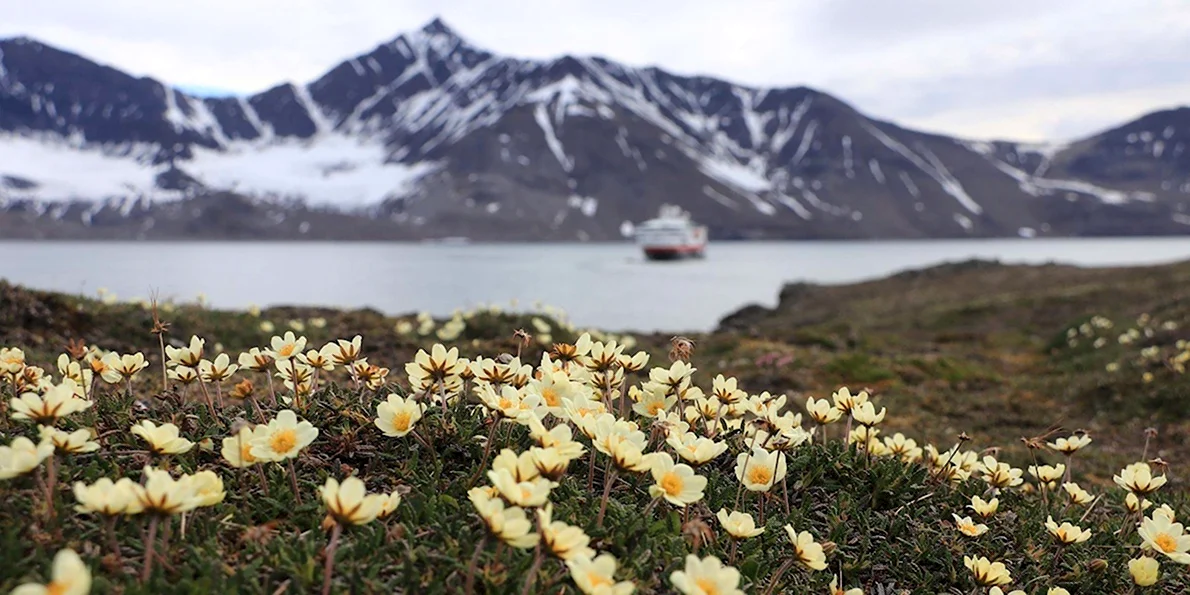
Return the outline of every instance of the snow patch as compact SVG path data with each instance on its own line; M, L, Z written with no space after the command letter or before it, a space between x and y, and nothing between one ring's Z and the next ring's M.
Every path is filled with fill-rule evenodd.
M797 165L809 150L818 124L817 120L812 120L807 125L806 129L803 133L801 142L795 154L792 159L792 164Z
M751 192L760 192L770 190L773 183L765 177L762 172L755 167L708 158L699 161L699 169L705 174L729 186Z
M1036 230L1030 227L1022 227L1018 229L1018 236L1024 238L1034 238L1037 234Z
M973 227L973 223L971 219L961 214L956 213L953 216L954 221L964 228L965 230L970 231Z
M10 176L27 180L37 185L28 189L0 188L0 201L7 198L47 201L91 200L123 197L178 198L178 192L157 189L156 176L164 170L164 166L151 166L151 156L156 148L148 146L135 146L118 149L84 145L80 135L66 139L33 137L0 133L0 176Z
M563 168L567 173L573 170L573 163L565 154L562 143L556 135L548 113L547 113L545 104L539 103L534 110L534 116L537 123L542 130L549 148Z
M291 197L304 199L308 204L344 208L358 208L376 205L387 199L406 195L420 178L437 170L438 163L403 164L386 162L388 155L382 142L363 141L338 134L326 134L312 142L284 141L265 146L250 146L245 143L232 144L225 152L196 147L193 161L180 164L183 169L209 186L261 196Z
M875 180L880 184L885 184L886 180L878 162L874 159L870 159L868 163L870 172Z
M866 122L861 122L862 126L888 148L904 157L936 181L946 193L954 198L969 211L976 214L982 213L982 209L966 192L957 179L953 177L936 156L926 148L921 148L926 155L925 159L890 137L882 131Z
M734 210L738 210L739 206L737 202L716 190L708 185L704 185L702 189L704 194L719 203Z

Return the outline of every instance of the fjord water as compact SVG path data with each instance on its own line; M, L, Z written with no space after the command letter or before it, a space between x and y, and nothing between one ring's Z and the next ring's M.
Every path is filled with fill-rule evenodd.
M772 306L785 282L843 283L876 278L908 269L973 258L998 259L1006 263L1058 263L1094 266L1154 264L1190 259L1190 238L1145 238L1141 239L1062 239L865 242L751 242L713 243L702 261L648 262L631 243L583 244L476 244L171 242L0 242L7 257L0 260L0 278L33 288L92 295L104 287L122 300L147 298L155 289L160 297L192 302L201 292L212 307L241 309L251 305L308 305L376 309L391 315L422 311L446 317L455 309L490 304L527 309L536 301L564 308L575 324L613 330L710 331L724 315L750 303Z

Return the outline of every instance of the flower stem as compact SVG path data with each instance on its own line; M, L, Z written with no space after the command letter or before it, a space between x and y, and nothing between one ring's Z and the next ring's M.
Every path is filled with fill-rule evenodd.
M789 558L777 571L774 575L772 580L763 595L771 595L774 591L779 583L780 579L783 575L794 563L794 558Z
M468 568L465 582L464 593L467 595L472 595L474 592L474 577L480 556L486 546L488 536L485 534L480 540L470 561Z
M274 408L278 406L278 402L276 397L274 385L272 379L272 375L270 371L266 369L265 373L270 392L270 398L271 404Z
M468 489L474 486L474 483L487 467L492 448L500 420L498 418L493 420L492 427L489 432L485 446L484 454L482 463L477 469L476 473L472 476L468 482Z
M116 560L116 565L122 574L123 570L123 561L118 540L115 532L116 516L105 516L105 531L108 542L108 546L112 551Z
M145 556L141 578L142 583L146 583L151 575L154 553L154 546L157 535L157 530L160 517L156 514L153 514L149 522L148 533L145 543Z
M340 524L336 521L332 529L330 540L325 553L324 578L323 586L321 591L322 595L329 595L332 583L332 577L335 555L339 542L342 529Z
M293 458L287 460L288 470L291 482L291 486L298 505L302 506L302 501L295 470L293 463Z
M605 476L605 483L599 510L596 519L596 526L601 529L605 513L607 504L612 486L614 482L616 473L614 467L609 463L607 472Z
M521 591L521 595L529 595L532 591L532 587L543 560L541 541L539 540L536 547L534 560L527 575L525 582Z

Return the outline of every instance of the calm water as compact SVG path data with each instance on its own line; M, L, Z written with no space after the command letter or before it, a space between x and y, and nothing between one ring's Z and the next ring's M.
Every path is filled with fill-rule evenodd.
M155 288L161 296L190 301L203 292L215 308L243 308L249 305L314 305L373 308L393 314L425 310L437 315L486 303L506 305L515 298L523 308L537 300L564 308L576 324L615 330L709 331L722 316L748 303L774 305L781 286L788 281L839 283L880 277L901 270L974 257L997 258L1010 263L1059 262L1092 266L1158 263L1190 259L1190 239L1146 239L728 243L712 244L705 260L649 263L632 244L542 244L453 245L370 243L1 243L0 277L35 288L90 294L103 286L123 299L147 297Z

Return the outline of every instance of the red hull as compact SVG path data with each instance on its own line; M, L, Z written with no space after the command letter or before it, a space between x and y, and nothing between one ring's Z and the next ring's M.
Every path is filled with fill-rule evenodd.
M647 258L656 260L665 259L674 259L690 257L698 257L702 256L705 248L705 244L699 245L668 246L662 247L645 247L644 251Z

